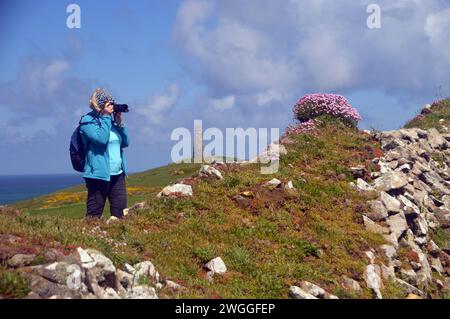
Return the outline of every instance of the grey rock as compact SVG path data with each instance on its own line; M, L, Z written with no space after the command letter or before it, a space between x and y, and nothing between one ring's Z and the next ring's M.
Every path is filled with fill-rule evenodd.
M374 188L378 190L379 191L388 191L401 188L408 184L408 179L407 177L404 173L396 171L394 172L389 172L376 179L374 183Z
M348 277L344 276L342 280L342 287L347 290L353 291L357 293L360 293L362 290L360 285L359 282L355 280Z
M314 284L307 281L302 281L300 284L300 288L310 294L317 298L323 299L325 295L325 290L318 286Z
M386 227L379 225L373 221L369 218L365 216L363 216L363 220L364 224L366 230L373 233L382 234L387 234L389 233L389 229Z
M397 255L397 250L394 246L385 244L380 246L381 251L382 251L388 260L389 262L390 265L394 259Z
M409 283L413 285L417 285L417 276L416 272L412 269L401 269L400 272L403 278Z
M158 299L155 288L146 286L145 285L141 285L139 286L133 287L130 291L129 299Z
M434 215L442 228L446 228L445 229L450 227L450 209L449 209L441 207L439 208L438 208L434 211Z
M14 268L18 268L30 265L36 257L36 255L32 254L17 254L15 255L7 261L8 268L9 267Z
M404 293L410 293L424 297L423 296L425 295L423 291L420 290L414 286L399 278L395 278L395 282L406 292Z
M400 213L401 211L401 205L400 201L386 193L387 192L380 192L380 199L381 201L384 205L388 212L396 213Z
M388 217L386 222L387 222L391 231L396 237L398 240L404 232L408 229L408 225L404 214L400 213L395 215Z
M428 142L432 148L437 149L443 149L447 148L447 140L434 128L432 128L428 130L428 138L427 136Z
M388 212L386 208L381 201L375 200L373 200L368 202L370 209L366 214L368 217L374 221L380 221L385 220L388 216Z
M398 200L401 204L402 209L404 214L407 216L418 216L420 213L420 209L404 195L400 195L398 198Z
M439 258L431 258L431 269L435 271L440 274L444 271L444 269L441 262Z
M160 280L160 276L152 262L148 261L144 261L134 265L133 268L137 271L133 274L134 276L134 284L138 286L141 279L146 277L150 279L155 283L159 282Z
M177 283L170 280L166 280L165 282L165 286L169 289L173 291L180 291L185 289L186 288Z
M358 190L365 192L371 192L376 190L366 182L360 178L358 178L356 182L356 186Z

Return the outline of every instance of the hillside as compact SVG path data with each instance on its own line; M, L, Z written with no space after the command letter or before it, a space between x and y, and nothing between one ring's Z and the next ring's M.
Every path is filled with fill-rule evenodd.
M435 298L448 298L448 288L450 236L445 221L450 215L448 176L448 136L418 131L412 127L428 128L449 120L448 100L432 107L432 111L408 123L409 130L371 134L365 133L336 119L324 118L312 134L292 134L282 142L288 153L281 156L279 173L261 176L258 164L229 164L217 163L212 166L222 173L223 179L198 176L199 165L175 164L128 177L129 205L137 204L124 220L108 224L103 221L87 221L83 220L85 193L82 185L4 208L0 212L0 258L4 265L0 269L0 294L6 297L23 297L28 295L31 286L35 298L42 281L42 265L61 260L60 264L74 263L73 256L95 259L92 252L74 251L78 247L96 249L110 259L117 268L107 274L104 267L97 271L125 280L122 269L143 261L151 261L151 266L138 284L155 288L159 298L293 298L311 297L312 292L308 293L308 283L314 283L325 290L327 298L404 298L408 296ZM163 187L178 182L192 186L193 196L156 196ZM416 176L428 176L431 170L438 189L414 176L414 168L427 167ZM19 253L30 257L14 269L9 261ZM98 297L106 293L88 284L87 290L74 297L92 294ZM412 154L410 149L422 144L431 143L426 158L419 150ZM383 199L389 198L391 204L401 200L397 209L387 209ZM204 264L220 255L216 268ZM56 297L69 293L60 286ZM219 271L222 259L226 266L226 272ZM439 218L435 220L424 216L434 216L434 209ZM437 259L442 268L435 271ZM379 190L385 191L384 196L379 199ZM280 181L267 184L273 177ZM160 273L156 277L153 264ZM431 241L436 247L428 250ZM393 151L402 153L395 158ZM61 285L57 279L51 283ZM431 137L438 141L434 146Z
M442 132L448 132L450 125L450 99L446 99L437 101L432 104L427 106L421 110L421 114L420 114L406 124L404 128L417 128L426 129L435 128Z

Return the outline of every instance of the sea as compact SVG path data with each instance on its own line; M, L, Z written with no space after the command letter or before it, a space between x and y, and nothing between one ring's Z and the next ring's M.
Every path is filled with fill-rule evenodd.
M49 174L47 175L0 175L0 205L9 204L28 199L38 196L48 194L61 189L80 184L85 184L81 174Z

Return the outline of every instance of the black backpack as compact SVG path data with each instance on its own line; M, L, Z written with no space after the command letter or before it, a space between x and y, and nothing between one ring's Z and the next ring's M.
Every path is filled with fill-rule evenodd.
M81 123L81 118L77 127L72 134L70 142L70 156L72 165L74 170L80 172L84 172L84 168L86 160L86 152L87 148L83 141L80 130L81 125L89 124L94 122ZM96 119L98 124L100 125L97 117Z

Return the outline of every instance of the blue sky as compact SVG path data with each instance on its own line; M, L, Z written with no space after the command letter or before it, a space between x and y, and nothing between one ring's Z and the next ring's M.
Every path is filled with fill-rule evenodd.
M0 174L59 173L72 172L68 156L68 140L80 116L88 112L88 96L98 85L107 88L119 102L128 103L133 110L125 118L133 142L127 153L130 171L139 171L170 162L171 130L180 126L192 129L194 119L202 119L205 127L278 127L282 130L290 123L292 106L303 94L315 92L331 92L345 95L364 117L361 128L395 129L400 127L425 104L449 93L450 65L450 5L444 0L341 1L325 0L231 0L223 1L205 0L103 1L5 0L0 3L0 146ZM370 29L366 27L367 5L374 2L381 6L382 29ZM76 2L81 8L81 29L69 29L66 25L66 6Z

